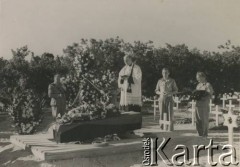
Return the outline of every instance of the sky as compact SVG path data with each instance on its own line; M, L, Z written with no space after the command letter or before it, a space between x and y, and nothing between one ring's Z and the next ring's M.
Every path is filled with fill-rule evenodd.
M145 42L150 40L154 42L155 46L164 46L166 42L173 45L185 43L190 48L197 48L201 50L217 51L217 46L223 44L230 39L234 45L240 45L240 0L40 0L0 0L0 56L8 59L12 57L11 50L27 45L29 49L37 55L47 52L57 55L63 55L63 49L75 42L80 42L80 39L85 38L105 39L118 36L128 42L132 42L138 40Z

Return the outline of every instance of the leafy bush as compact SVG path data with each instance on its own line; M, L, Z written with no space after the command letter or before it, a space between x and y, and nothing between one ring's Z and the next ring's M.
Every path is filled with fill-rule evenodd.
M16 87L11 93L12 97L11 98L10 97L11 101L8 105L7 104L9 113L13 121L14 126L18 132L18 133L23 134L28 134L33 133L36 127L42 120L42 112L40 104L40 100L33 91L34 90L28 89L21 89L20 87Z
M101 40L89 39L91 40L82 39L80 43L75 43L66 47L63 51L63 56L55 56L49 53L45 53L41 55L35 55L25 46L16 50L12 50L13 56L11 60L5 60L0 57L0 73L1 81L0 86L1 92L8 92L8 89L12 89L17 87L18 79L21 74L28 76L29 86L40 101L41 107L49 105L49 99L47 96L47 90L48 86L53 80L54 74L59 73L66 76L67 100L70 105L80 90L82 97L85 102L92 104L99 101L109 101L108 96L111 100L112 92L117 89L117 79L120 69L124 66L123 57L126 52L132 52L143 73L142 88L143 95L149 97L155 95L154 90L157 82L161 75L161 71L163 67L169 67L172 76L176 81L180 91L187 90L191 90L195 89L197 83L195 76L197 71L201 71L206 73L209 81L213 86L216 95L240 90L240 47L232 45L229 40L225 45L220 45L221 52L210 52L206 51L202 52L195 48L190 50L187 46L183 44L174 46L167 44L163 47L155 47L152 41L144 42L136 41L132 43L125 42L120 37ZM26 61L26 57L31 57L30 61ZM107 96L101 94L101 89ZM97 88L93 87L92 82Z

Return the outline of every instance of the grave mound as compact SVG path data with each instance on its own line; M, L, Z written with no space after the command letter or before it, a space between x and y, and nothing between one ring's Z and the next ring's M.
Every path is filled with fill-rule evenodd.
M138 129L142 128L142 117L141 113L135 112L125 112L116 117L112 117L104 119L87 121L75 122L73 122L69 124L56 124L56 128L53 131L54 140L59 143L62 143L76 141L83 141L93 139L97 137L102 137L109 134L120 134Z

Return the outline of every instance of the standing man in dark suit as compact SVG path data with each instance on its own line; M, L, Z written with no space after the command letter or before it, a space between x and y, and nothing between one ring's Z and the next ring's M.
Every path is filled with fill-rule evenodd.
M52 108L52 114L55 119L59 114L62 116L63 116L66 111L66 103L65 90L63 86L60 81L60 75L58 74L57 73L54 77L54 82L50 84L48 90L48 94L51 99L51 103L50 104Z

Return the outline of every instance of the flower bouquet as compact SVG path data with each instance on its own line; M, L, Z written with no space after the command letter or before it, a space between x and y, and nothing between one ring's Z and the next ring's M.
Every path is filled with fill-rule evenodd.
M71 124L72 122L72 120L68 114L64 114L62 117L58 116L56 122L60 124Z
M101 103L98 103L94 105L86 104L80 105L80 106L69 111L61 117L57 119L57 123L62 124L70 124L74 122L88 121L93 120L98 120L107 118L112 117L119 116L120 114L120 112L116 106L112 104L105 105Z

